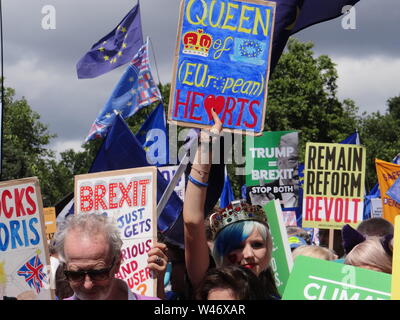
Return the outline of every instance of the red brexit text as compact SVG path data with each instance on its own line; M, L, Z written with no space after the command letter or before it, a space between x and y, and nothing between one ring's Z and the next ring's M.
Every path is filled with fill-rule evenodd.
M104 184L97 184L93 186L80 186L79 190L80 202L80 210L84 212L88 212L92 210L104 210L120 208L126 203L130 207L145 206L147 202L147 186L151 181L148 179L138 180L132 181L127 185L121 182Z
M0 217L3 216L8 219L29 215L32 215L36 213L37 207L36 203L32 197L35 193L35 189L31 186L24 188L6 189L0 192Z
M344 223L358 223L358 218L359 204L362 199L352 198L315 197L307 196L305 199L305 206L304 213L303 217L305 221L318 221Z

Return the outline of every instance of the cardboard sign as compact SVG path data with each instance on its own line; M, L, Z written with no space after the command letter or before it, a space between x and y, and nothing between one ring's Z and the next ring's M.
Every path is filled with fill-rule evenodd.
M56 220L56 212L55 207L48 207L43 209L44 211L45 230L47 238L48 242L49 241L53 238L55 233L57 229Z
M271 264L277 288L280 294L283 295L293 264L293 260L289 244L286 228L282 217L282 213L279 201L275 200L269 202L263 207L267 217L273 244Z
M1 201L0 212L0 296L17 297L23 295L25 298L43 300L54 299L54 294L50 288L49 268L50 262L45 232L45 226L43 214L43 207L41 193L38 178L29 178L4 182L0 182L0 197Z
M400 216L396 216L395 221L395 227L393 243L393 250L392 273L391 296L392 301L393 300L400 300L400 280L399 282L400 276Z
M156 280L147 267L148 252L152 247L157 235L156 212L156 178L157 172L155 167L144 167L131 169L102 172L75 176L75 212L79 214L87 214L100 213L113 217L117 224L123 241L122 254L123 260L119 271L115 277L125 280L130 289L137 293L149 296L156 296Z
M357 145L323 143L307 143L305 161L303 199L302 226L307 227L331 229L341 229L343 225L348 224L356 228L363 218L363 207L365 188L366 151L364 147Z
M390 295L391 275L385 273L373 271L335 262L303 256L298 256L295 261L290 277L283 296L283 300L390 300Z
M400 175L400 165L395 164L377 159L375 161L378 180L379 185L381 193L381 198L383 210L383 218L394 224L395 217L400 214L400 202L398 202L394 199L387 193L389 189L393 186Z
M162 167L158 167L158 169L168 183L171 181L175 174L179 166L164 166ZM182 201L184 201L185 188L185 184L184 175L178 180L178 182L174 190Z
M265 114L265 107L267 99L267 87L269 76L269 65L272 43L276 4L272 2L256 0L181 0L180 14L168 116L169 123L190 127L208 127L213 124L211 108L215 109L223 123L223 130L256 135L261 134L264 126Z
M252 204L256 204L263 205L265 201L272 199L279 199L283 208L294 208L298 206L298 187L299 183L298 176L298 132L294 131L279 131L275 132L264 132L262 136L258 137L246 137L246 162L245 166L247 190Z

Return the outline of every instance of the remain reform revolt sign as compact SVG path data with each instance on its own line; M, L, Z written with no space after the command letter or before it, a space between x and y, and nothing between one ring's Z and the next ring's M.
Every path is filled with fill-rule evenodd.
M365 170L366 156L364 147L357 145L334 144L328 143L307 143L306 148L305 168L304 172L303 227L308 227L332 229L341 229L343 225L349 224L355 227L362 221L363 213L363 202L365 190L364 184L365 178Z

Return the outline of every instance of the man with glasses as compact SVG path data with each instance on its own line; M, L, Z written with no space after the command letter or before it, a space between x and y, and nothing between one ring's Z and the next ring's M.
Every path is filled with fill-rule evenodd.
M60 260L64 262L64 272L74 293L74 295L66 300L141 300L158 299L140 295L132 292L124 281L115 277L119 269L121 262L121 251L122 243L117 226L107 216L95 214L79 214L67 219L65 227L58 232L55 237L55 247L60 256ZM162 284L167 263L167 257L164 252L166 248L165 244L160 243L156 243L152 249L148 252L148 268L157 274L158 284ZM163 294L163 285L158 285L158 289L159 296Z

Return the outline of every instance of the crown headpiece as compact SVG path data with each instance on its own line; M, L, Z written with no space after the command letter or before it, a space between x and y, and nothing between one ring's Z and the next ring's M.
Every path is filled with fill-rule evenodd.
M248 220L258 221L262 223L267 224L266 216L264 210L259 206L247 204L244 200L237 200L231 202L228 207L214 213L210 217L210 226L214 239L216 234L220 231L225 227L233 223L241 221L250 221Z
M199 29L196 31L190 31L185 33L183 37L183 41L184 47L183 53L200 56L207 57L209 52L209 50L212 44L212 36L208 34L203 33L203 29Z

